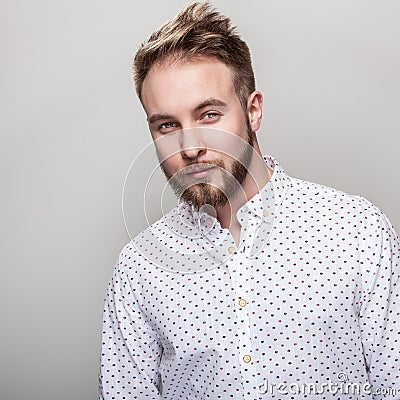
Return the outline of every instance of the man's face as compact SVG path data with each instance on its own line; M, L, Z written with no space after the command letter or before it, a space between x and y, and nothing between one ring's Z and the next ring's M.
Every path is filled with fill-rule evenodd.
M247 175L247 169L251 161L253 152L251 133L246 122L246 117L234 89L231 70L222 62L213 58L198 58L193 60L175 63L166 63L152 67L144 80L142 90L142 101L147 114L150 131L154 141L162 169L177 195L197 208L208 204L214 207L225 204L237 191Z

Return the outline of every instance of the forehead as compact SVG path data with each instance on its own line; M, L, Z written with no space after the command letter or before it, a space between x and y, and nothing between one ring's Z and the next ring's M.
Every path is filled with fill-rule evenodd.
M197 57L192 59L175 61L167 60L163 62L154 64L149 71L143 82L142 91L142 99L144 107L147 113L156 112L166 112L175 109L182 109L182 107L194 106L201 102L206 98L216 98L226 102L235 97L235 93L233 83L233 75L230 67L216 58Z

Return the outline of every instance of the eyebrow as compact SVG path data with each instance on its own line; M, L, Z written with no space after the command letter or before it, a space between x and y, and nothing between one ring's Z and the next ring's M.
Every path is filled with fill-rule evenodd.
M198 111L205 107L209 106L213 106L226 107L227 105L226 103L218 99L214 98L208 98L200 103L195 107L194 111ZM157 121L162 120L173 119L173 116L166 114L156 113L158 114L154 114L147 118L148 124L152 124Z
M169 115L165 114L153 114L153 115L147 118L148 123L151 124L157 121L161 120L172 119L173 117Z
M208 98L199 104L195 107L195 111L198 111L203 108L209 106L215 106L226 107L227 104L224 102L218 99L214 98Z

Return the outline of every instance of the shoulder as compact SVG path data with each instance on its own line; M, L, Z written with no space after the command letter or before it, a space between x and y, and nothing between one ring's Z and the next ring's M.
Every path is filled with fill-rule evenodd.
M180 226L186 226L184 219L187 218L187 210L182 211L177 205L171 210L134 237L130 241L124 245L119 254L118 261L119 265L130 270L133 269L143 272L153 268L162 266L165 261L169 256L173 256L173 244L176 233Z
M300 179L298 178L290 177L291 185L291 194L296 193L300 196L304 196L310 199L323 200L326 202L330 202L335 201L348 203L356 205L360 201L361 197L347 193L338 189L331 187L318 183Z
M384 215L382 211L375 205L365 198L361 196L347 193L338 189L321 184L300 179L291 177L291 185L288 196L297 198L300 202L304 202L310 205L313 203L322 207L328 207L331 209L354 209L363 214L372 218Z
M366 235L370 236L374 231L377 234L382 231L398 240L394 228L389 219L380 208L364 197L357 195L347 193L338 189L317 183L290 177L290 184L286 196L286 201L295 205L300 209L304 208L310 213L314 213L327 218L337 223L351 225L357 231L359 235Z

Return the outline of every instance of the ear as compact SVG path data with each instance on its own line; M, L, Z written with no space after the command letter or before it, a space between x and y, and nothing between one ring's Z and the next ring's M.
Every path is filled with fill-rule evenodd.
M250 125L252 132L256 132L260 127L262 116L262 110L263 98L262 93L258 91L254 91L249 96L247 105L248 115Z

